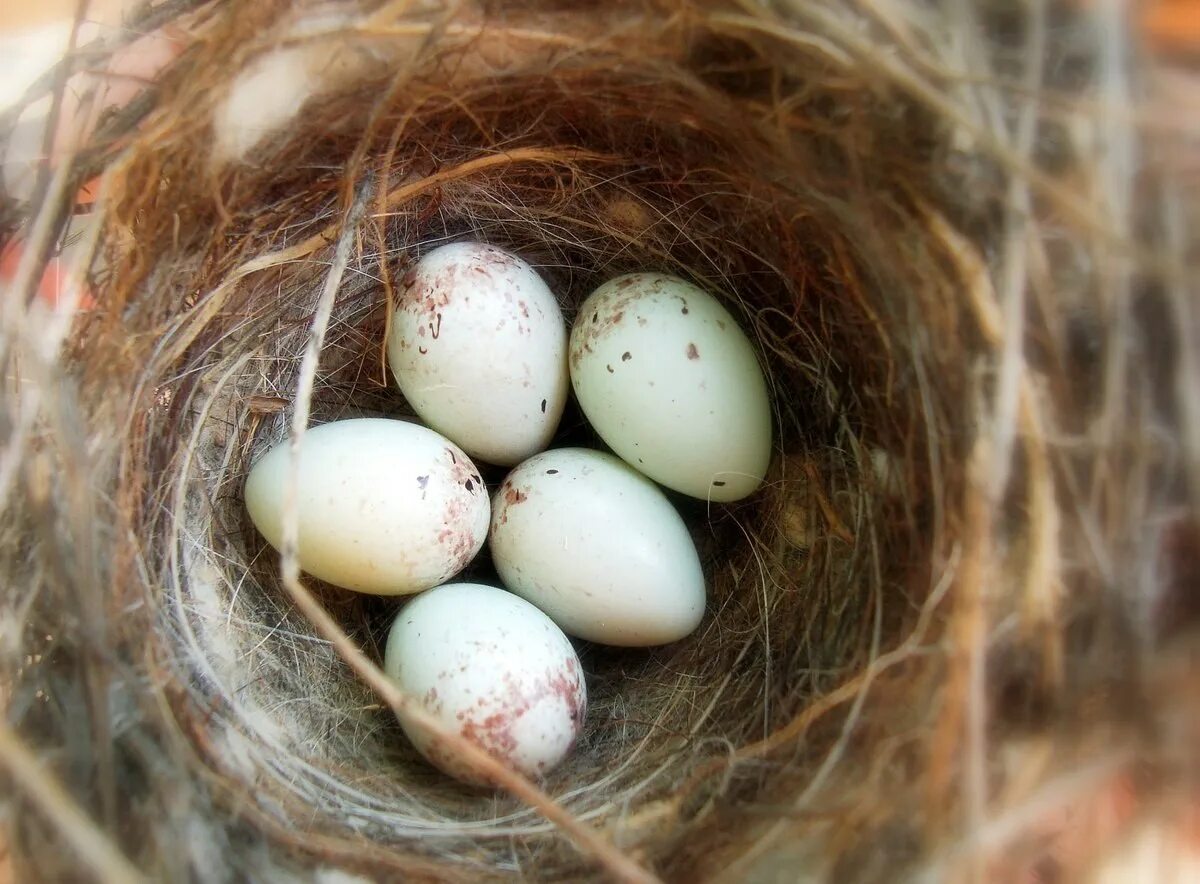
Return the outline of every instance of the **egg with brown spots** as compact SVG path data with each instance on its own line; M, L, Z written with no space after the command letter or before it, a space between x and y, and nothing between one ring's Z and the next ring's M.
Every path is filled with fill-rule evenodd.
M714 296L681 279L657 272L622 275L598 287L581 306L571 333L569 351L571 382L582 410L606 444L631 466L663 485L693 497L714 501L735 501L755 492L765 477L772 451L772 417L768 388L753 345L735 319Z
M566 757L581 732L588 702L581 664L569 640L547 616L528 602L504 590L484 585L463 583L442 586L414 599L399 612L391 627L385 651L384 672L446 728L472 741L506 766L534 779L545 775ZM488 785L444 739L423 729L401 711L400 723L420 753L446 774L475 785Z
M388 361L398 386L415 411L428 425L450 438L472 456L489 463L510 466L547 447L558 425L570 386L566 361L567 331L556 298L536 271L519 257L493 246L474 242L460 242L438 247L421 258L402 278L388 340Z
M706 607L705 580L695 545L681 517L656 485L612 455L579 447L547 450L523 463L508 475L495 495L489 543L493 560L505 586L535 604L569 634L600 643L623 646L652 646L680 640L700 624Z
M472 561L486 539L490 510L489 494L474 464L458 446L431 430L409 422L379 419L357 419L332 422L311 428L304 434L300 448L295 507L298 529L298 560L303 571L337 586L369 594L392 595L417 593L450 579ZM290 450L286 440L273 448L252 466L245 488L245 502L254 525L274 548L281 548Z

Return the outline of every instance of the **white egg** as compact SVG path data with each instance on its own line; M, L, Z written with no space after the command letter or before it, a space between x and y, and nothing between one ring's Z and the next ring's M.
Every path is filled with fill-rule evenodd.
M504 590L476 584L448 584L421 595L404 607L394 620L386 646L384 671L444 725L469 739L509 767L535 779L548 772L564 759L581 732L586 710L586 688L579 660L569 640L547 616L524 600ZM433 764L455 778L479 785L485 784L451 747L401 714L400 722L418 750Z
M655 272L620 276L597 288L581 306L570 340L571 381L583 411L603 440L624 460L659 483L690 496L713 501L734 501L757 490L768 468L772 446L771 409L767 387L753 347L732 316L713 296L680 279Z
M397 420L359 419L334 422L310 428L304 435L300 452L297 506L299 563L306 572L330 583L369 594L393 595L419 592L449 579L470 563L485 541L490 507L487 491L473 463L457 446L425 427ZM273 448L252 467L245 488L245 504L256 527L274 548L281 547L284 491L290 450L286 441Z
M404 278L388 339L389 363L400 390L424 421L482 461L509 466L545 448L556 430L567 397L569 382L566 360L567 332L556 299L541 277L524 261L498 248L480 243L462 242L441 247L423 256Z
M506 478L494 498L490 542L494 563L505 585L540 608L570 635L612 645L643 646L662 644L681 639L697 627L705 611L705 583L697 552L684 522L658 487L612 455L584 449L556 449L539 454L520 465Z

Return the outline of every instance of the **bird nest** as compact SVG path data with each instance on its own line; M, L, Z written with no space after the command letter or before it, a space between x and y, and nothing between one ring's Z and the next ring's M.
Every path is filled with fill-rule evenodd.
M88 300L75 311L5 298L3 687L11 729L0 748L25 796L15 802L10 850L31 877L57 878L86 859L103 871L135 866L155 879L241 880L302 873L315 880L621 877L876 880L1044 868L1047 815L1133 777L1144 815L1170 807L1172 791L1153 787L1187 769L1188 704L1168 703L1189 618L1180 588L1194 571L1187 338L1174 332L1186 289L1161 181L1134 193L1127 151L1144 137L1134 124L1104 125L1133 80L1109 25L1082 9L863 4L660 3L165 4L146 14L187 31L187 47L140 99L104 119L92 137L42 181L37 200L4 216L44 261L82 217ZM775 404L775 456L763 489L740 503L683 505L709 581L709 613L691 638L656 649L579 646L591 700L583 736L569 760L538 784L510 773L495 793L457 785L425 764L404 738L391 707L409 701L379 677L382 641L399 601L340 592L299 574L252 531L240 496L249 465L270 445L328 419L411 414L387 375L382 346L398 279L430 247L464 237L507 247L535 266L561 298L566 318L600 281L631 269L670 271L719 295L758 346ZM90 215L72 215L78 182L100 176ZM567 411L562 440L597 445L577 412ZM16 759L31 746L52 764L21 775ZM39 276L31 258L19 296Z

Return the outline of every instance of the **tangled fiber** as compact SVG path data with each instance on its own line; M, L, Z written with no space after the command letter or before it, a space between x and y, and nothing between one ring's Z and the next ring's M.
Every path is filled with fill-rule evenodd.
M110 880L437 880L540 879L900 881L1084 874L1126 842L1115 834L1073 851L1054 819L1123 795L1120 834L1175 817L1199 782L1192 755L1200 699L1194 682L1200 433L1194 313L1196 169L1180 162L1186 134L1138 105L1153 88L1122 23L1122 4L853 2L527 2L167 3L145 7L132 32L170 24L188 36L182 53L135 102L112 113L0 221L28 244L3 312L1 667L10 859L20 880L74 879L84 868ZM509 774L495 793L464 788L430 769L406 742L390 707L408 702L374 668L396 600L354 596L309 580L255 536L241 505L242 481L258 453L308 425L342 417L408 414L382 363L389 303L407 267L429 247L466 236L513 249L544 273L568 314L603 278L632 269L666 269L720 294L759 346L776 405L776 455L764 490L735 505L682 504L709 576L710 614L690 639L650 651L580 646L592 700L584 736L570 760L539 785ZM87 281L53 311L32 296L44 263L73 237ZM576 412L564 420L564 439L598 445ZM85 215L75 191L96 177L98 194Z

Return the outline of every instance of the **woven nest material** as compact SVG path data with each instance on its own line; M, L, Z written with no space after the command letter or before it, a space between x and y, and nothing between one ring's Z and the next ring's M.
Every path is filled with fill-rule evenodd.
M1185 692L1196 562L1197 418L1187 233L1193 203L1165 162L1133 175L1157 144L1129 109L1139 84L1119 21L1077 6L749 3L169 4L146 14L186 30L189 45L141 99L112 115L29 203L5 215L44 259L65 233L77 182L102 174L83 249L94 307L50 314L26 295L39 273L30 262L5 300L2 482L4 765L19 788L9 804L13 866L29 880L139 871L156 880L437 880L622 878L882 881L1016 875L1052 862L1073 875L1098 857L1048 848L1047 818L1129 782L1139 819L1171 814L1190 783L1197 695ZM687 641L647 651L580 646L592 700L584 734L570 760L539 785L509 775L497 793L473 791L436 773L408 745L388 704L407 702L373 668L397 600L354 596L300 576L252 531L240 497L249 464L291 430L341 417L409 414L382 361L388 305L407 266L430 247L462 237L517 251L561 293L566 316L604 278L637 268L674 272L720 294L760 348L776 407L776 453L764 490L737 505L683 506L709 578L710 614ZM577 413L567 415L564 439L597 445ZM46 766L20 764L32 748Z

